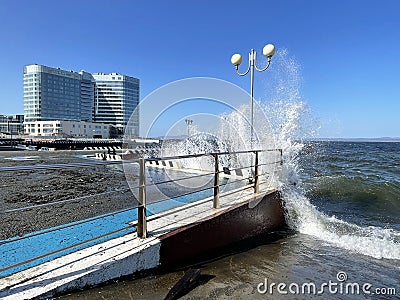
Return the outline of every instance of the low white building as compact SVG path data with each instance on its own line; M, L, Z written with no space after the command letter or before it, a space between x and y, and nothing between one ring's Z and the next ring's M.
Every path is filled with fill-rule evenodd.
M111 130L112 125L108 124L79 121L52 120L54 121L44 121L24 122L24 133L31 136L52 137L66 138L70 137L89 138L110 138Z

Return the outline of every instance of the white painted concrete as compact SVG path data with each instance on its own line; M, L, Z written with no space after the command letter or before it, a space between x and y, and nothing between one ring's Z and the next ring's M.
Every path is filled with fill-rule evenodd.
M227 196L220 194L221 209L212 209L212 197L169 210L152 216L148 218L148 238L144 240L137 238L136 233L131 234L96 245L12 275L8 277L0 279L0 299L12 300L30 299L36 297L48 297L58 293L82 288L98 284L143 270L151 269L159 266L161 244L158 237L182 226L196 222L204 218L220 213L236 204L245 202L255 197L252 186L241 192L239 188L234 194L231 190ZM260 184L260 192L265 193L273 189L268 184Z
M136 233L134 233L90 247L43 264L9 276L0 280L0 299L14 299L18 300L31 298L41 296L45 297L61 291L73 290L107 281L124 275L128 275L139 271L157 267L159 263L159 259L160 241L153 237L143 240L137 238Z

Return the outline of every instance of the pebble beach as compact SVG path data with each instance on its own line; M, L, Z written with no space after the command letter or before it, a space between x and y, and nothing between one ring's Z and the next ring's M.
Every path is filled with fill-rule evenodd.
M0 177L0 239L4 239L51 227L60 225L135 206L137 202L129 189L122 169L115 166L102 166L40 170L16 171L2 171ZM28 151L2 151L0 155L0 167L78 163L87 161L83 155L93 155L94 153L79 151L34 152Z

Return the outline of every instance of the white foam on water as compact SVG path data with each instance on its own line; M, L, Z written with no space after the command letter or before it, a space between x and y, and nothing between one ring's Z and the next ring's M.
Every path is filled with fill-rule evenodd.
M400 259L400 233L394 229L369 226L363 227L343 221L333 216L329 216L318 210L305 195L299 173L299 155L304 145L302 141L306 138L315 137L318 130L318 122L306 102L301 98L300 89L301 84L300 67L290 55L286 49L277 52L273 59L273 63L268 71L265 92L262 100L256 102L254 114L254 129L256 136L256 141L250 143L249 134L250 130L249 121L250 110L249 105L245 105L230 113L222 115L219 128L213 133L203 133L192 127L193 134L188 140L168 145L163 150L162 156L170 156L186 154L250 150L251 143L253 148L263 149L282 148L284 165L277 167L273 164L262 167L261 173L268 173L266 178L281 190L287 211L287 223L293 229L303 234L307 234L327 243L346 250L380 259ZM222 164L231 168L251 165L254 158L250 155L237 157L233 156L222 158ZM213 170L213 161L208 158L186 160L184 163L185 167L196 169ZM261 163L276 161L281 158L275 154L267 152L261 156Z
M287 214L287 219L290 227L300 232L317 238L338 247L364 255L370 256L376 258L395 259L400 260L400 233L393 229L389 229L372 226L364 227L349 223L339 219L334 216L328 216L321 212L303 195L294 189L286 188L283 193L286 204Z
M400 232L393 229L370 226L364 227L346 222L335 217L324 214L313 205L305 195L299 175L299 153L303 146L302 139L314 136L318 128L305 102L301 100L299 91L300 83L299 68L293 59L289 57L287 51L281 51L278 55L278 65L276 76L279 76L279 80L271 80L278 84L270 102L266 102L265 109L271 117L275 132L277 146L282 148L284 153L284 163L279 181L287 212L287 222L291 228L301 233L309 235L336 246L350 251L380 259L383 258L400 260Z

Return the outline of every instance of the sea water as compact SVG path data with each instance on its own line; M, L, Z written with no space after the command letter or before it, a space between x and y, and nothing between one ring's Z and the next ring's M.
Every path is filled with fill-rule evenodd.
M201 273L210 277L205 282L187 294L183 299L311 299L315 297L326 299L393 299L400 298L400 287L399 283L400 263L400 143L311 142L306 142L299 155L299 178L302 182L302 188L292 186L284 192L284 198L287 208L287 217L292 230L282 233L280 237L238 250L218 260L200 265ZM99 294L106 299L158 299L167 294L169 289L184 272L180 271L131 281L130 280L77 294L66 296L62 299L98 299ZM277 284L286 284L286 289L277 290ZM315 289L308 290L314 283ZM377 295L384 293L392 295ZM304 292L300 289L305 286Z
M283 149L284 163L276 179L277 186L282 192L289 230L250 243L244 248L234 248L224 257L198 265L202 275L199 285L181 299L400 299L400 147L400 143L326 142L311 141L318 127L306 103L301 98L299 90L299 67L286 51L281 51L276 58L278 67L272 70L270 84L266 86L266 96L258 106L269 118L266 125L264 119L255 118L255 126L266 134L258 134L257 146L264 148L273 140L273 146ZM184 274L184 270L121 282L71 295L63 296L62 299L163 299L170 289ZM234 113L223 119L235 118ZM231 140L234 135L224 132Z

